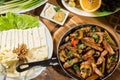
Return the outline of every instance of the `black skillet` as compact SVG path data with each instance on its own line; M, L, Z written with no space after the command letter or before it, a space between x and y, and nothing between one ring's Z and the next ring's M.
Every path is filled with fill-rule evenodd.
M52 58L47 60L34 62L28 63L24 63L17 66L16 69L18 72L22 72L31 68L35 66L44 66L42 67L49 66L54 66L59 64L64 72L71 77L76 79L79 80L85 80L82 78L78 77L75 75L71 73L64 69L64 67L63 67L61 62L59 58L59 48L63 43L64 45L64 40L66 36L67 36L71 33L80 28L86 26L90 26L94 27L98 25L88 24L83 24L78 26L77 26L73 28L72 28L65 33L60 40L59 45L58 43L57 53L57 57ZM118 60L116 65L112 71L108 74L103 77L102 80L103 80L109 77L118 67L120 58L119 53L118 55ZM107 30L108 31L110 35L113 39L119 48L119 52L120 54L120 49L117 39L113 36L115 35L113 35ZM105 30L102 26L101 28L104 30Z

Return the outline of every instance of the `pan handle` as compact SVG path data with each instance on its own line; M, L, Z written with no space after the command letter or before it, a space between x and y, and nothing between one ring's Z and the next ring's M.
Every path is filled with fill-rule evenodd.
M53 66L58 65L58 61L57 57L49 59L43 61L39 61L27 63L24 63L17 66L16 69L18 72L22 72L31 68L35 66L44 66L42 67L49 66Z

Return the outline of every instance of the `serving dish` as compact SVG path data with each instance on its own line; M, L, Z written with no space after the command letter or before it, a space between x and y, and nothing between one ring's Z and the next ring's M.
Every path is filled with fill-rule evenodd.
M118 47L118 51L117 56L118 54L116 61L116 63L110 72L110 73L105 75L101 78L98 79L103 80L107 78L111 75L113 74L113 73L117 68L119 64L120 56L119 52L120 54L120 49L119 42L117 38L116 33L115 35L113 30L113 33L110 33L109 29L102 27L92 24L83 24L72 28L65 33L61 38L58 45L57 50L57 57L53 58L43 61L36 62L30 63L20 64L17 68L18 71L21 72L27 70L32 67L35 66L41 65L42 66L51 66L58 65L59 64L65 73L71 77L78 80L86 80L80 77L76 76L76 74L73 74L73 73L66 70L65 66L64 66L62 61L61 60L61 53L60 52L61 46L65 44L65 40L67 36L79 29L89 26L93 27L97 27L96 26L103 30L106 30L110 36L111 38L112 36L112 38L115 42L116 46ZM22 66L26 66L24 65L28 65L28 67L24 68L19 68ZM42 64L45 63L47 64Z
M4 9L3 11L1 6L0 13L1 14L5 14L3 13L9 12L20 13L24 13L32 10L42 5L48 1L49 0L43 0L43 1L36 4L34 4L30 7L24 9L20 8L18 8L22 5L20 4L18 5L17 3L18 7L13 7L12 9L9 9L9 6L8 9ZM25 2L21 3L24 4L24 3ZM5 4L4 6L6 6ZM9 1L8 0L8 2L9 2ZM4 3L3 2L3 4L4 4ZM4 8L4 7L3 6L3 8Z
M65 8L70 11L74 13L82 16L93 17L100 17L109 15L114 13L120 10L120 8L117 8L114 12L102 11L104 12L97 11L92 13L83 11L83 10L78 9L74 7L70 7L65 1L66 0L61 0L62 3Z
M45 69L45 67L41 67L41 66L35 67L35 68L33 68L31 70L27 71L27 74L24 75L24 76L22 75L22 76L16 77L15 75L14 77L9 77L7 76L7 78L6 78L7 80L13 80L14 79L14 80L18 80L19 78L20 80L24 80L25 78L26 80L30 80L30 79L34 78L37 76ZM39 26L38 27L41 27L42 29L44 29L45 33L46 40L45 40L47 42L47 47L49 48L46 50L48 52L48 55L47 58L49 59L49 58L51 58L53 52L53 41L52 41L52 38L50 33L46 26L44 25L44 23L42 23L41 21L39 21L39 24L38 24ZM8 13L7 15L16 15L16 16L20 16L21 14ZM26 16L30 18L31 16L28 15L24 15L22 14L23 16ZM17 41L18 43L20 40L18 40L18 41L16 39L14 40L15 42ZM27 29L27 31L31 30L31 29ZM0 32L5 32L5 30ZM21 29L19 29L20 31ZM8 30L8 32L10 31ZM11 34L13 34L11 33ZM33 18L34 18L34 17ZM14 20L14 19L13 19ZM26 22L25 22L26 23ZM28 23L28 22L27 22ZM13 30L13 29L12 29ZM17 31L17 30L16 30ZM25 31L25 30L24 30ZM7 31L6 31L7 32ZM11 31L12 32L12 31ZM42 32L42 31L41 32ZM24 33L24 32L23 32ZM21 33L22 34L22 33ZM44 33L43 34L44 34ZM20 36L20 35L19 36ZM14 38L13 38L14 39ZM37 41L36 42L37 42ZM1 45L2 46L2 45ZM41 55L42 56L42 55ZM0 75L1 76L1 75Z
M33 70L33 73L29 73L29 71L28 71L27 75L23 76L19 78L12 78L8 77L5 79L10 80L14 80L12 79L16 80L20 79L21 80L25 80L23 79L29 80L38 76L46 67L43 67L40 66L30 69ZM52 56L53 50L53 43L51 35L49 31L45 25L41 22L40 23L40 27L44 27L45 29L46 34L46 38L48 46L48 51L49 55L48 53L48 58L49 60ZM37 69L36 70L36 68L37 68Z

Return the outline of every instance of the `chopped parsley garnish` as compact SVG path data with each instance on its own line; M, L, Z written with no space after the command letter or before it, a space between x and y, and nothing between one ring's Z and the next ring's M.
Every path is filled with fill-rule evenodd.
M79 45L78 46L79 49L84 49L84 44L81 44Z
M100 37L96 34L94 34L91 36L95 39L99 38Z
M70 62L68 59L67 63L70 65L73 65L73 63L70 59Z
M99 36L96 34L92 34L91 37L93 37L96 43L97 42L99 41Z
M57 12L61 9L60 6L57 6L53 9Z
M73 55L71 51L69 52L68 53L68 58L71 58Z
M75 64L76 65L73 65L74 70L76 71L80 71L79 66Z
M96 31L94 27L93 29L91 26L90 32L95 32Z
M107 39L107 41L106 39L107 43L110 43L110 40Z
M111 62L114 62L115 60L114 55L111 55L110 58Z
M109 35L106 34L104 34L103 37L105 38Z

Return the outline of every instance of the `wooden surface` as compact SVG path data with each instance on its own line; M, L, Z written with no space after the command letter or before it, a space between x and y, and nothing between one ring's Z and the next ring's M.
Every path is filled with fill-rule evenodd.
M43 71L42 74L41 74L37 77L31 80L73 80L73 79L68 77L63 71L62 73L62 68L61 70L60 66L56 66L54 67L47 67L47 70ZM111 31L111 33L114 33L117 39L119 35L117 37L116 34L112 28L111 29L111 25L108 24L106 19L103 17L97 18L93 18L81 16L71 13L70 14L69 16L71 17L72 16L77 16L84 21L86 22L84 23L96 24L100 26L103 26L107 29ZM47 22L50 24L48 25L54 26L52 28L48 28L51 32L52 36L56 30L60 28L60 26L49 21L40 17L40 18L43 22ZM120 73L120 69L119 68L114 72L116 73L112 73L114 74L109 78L106 80L120 80L120 75L119 77ZM44 5L34 10L33 15L35 16L39 16L44 6ZM58 5L65 9L61 3L60 0L48 0L48 2L54 4L54 5ZM52 31L53 28L54 31ZM56 49L55 47L54 49Z

